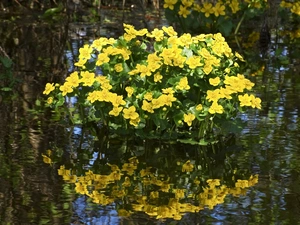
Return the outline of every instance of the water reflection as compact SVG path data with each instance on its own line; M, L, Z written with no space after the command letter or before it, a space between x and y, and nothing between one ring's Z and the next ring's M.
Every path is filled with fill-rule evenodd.
M93 147L84 147L86 155L77 155L74 164L68 164L65 157L62 159L49 150L43 155L44 162L59 168L58 173L66 183L70 184L79 196L75 202L76 208L76 213L83 212L77 216L85 219L86 223L94 223L91 221L115 221L106 224L116 224L116 219L131 220L137 216L147 215L148 220L156 219L167 220L181 220L189 212L193 213L208 209L212 209L219 204L223 203L228 195L236 197L246 194L248 188L256 184L258 180L258 175L252 175L249 169L240 170L234 160L210 153L208 149L185 145L186 151L178 151L179 145L167 145L148 143L132 145L126 142L116 142L112 139L111 143L101 144L102 148L99 152L94 152ZM86 218L85 213L94 216ZM171 153L173 157L165 157Z
M96 26L89 30L82 30L72 27L59 26L49 27L45 24L12 23L7 21L0 26L1 45L14 61L14 77L22 81L10 99L0 98L0 224L256 224L299 224L300 214L300 133L299 109L300 93L298 30L281 36L268 59L258 63L257 55L250 61L253 66L253 71L249 72L256 84L256 89L263 101L263 108L260 112L252 111L240 116L248 124L230 146L224 146L215 153L210 149L197 150L194 146L185 145L171 146L152 143L129 143L112 140L105 142L95 139L80 127L69 127L64 120L64 115L53 115L35 102L41 94L45 82L63 78L63 74L68 73L64 58L67 50L70 67L76 57L78 48L83 42L89 40L81 37L82 32L98 31ZM122 15L118 14L118 23L110 23L112 16L104 14L107 19L101 32L101 36L107 36L112 27L117 34ZM256 179L255 174L260 174L257 185L248 188L246 184ZM209 185L208 179L217 183L220 178L220 185ZM134 13L125 16L133 17L136 23L140 23ZM291 40L293 45L284 47ZM83 185L87 182L88 193ZM111 174L116 175L116 179L111 179ZM250 50L256 44L251 42ZM73 43L67 48L65 43ZM174 220L175 215L181 220Z

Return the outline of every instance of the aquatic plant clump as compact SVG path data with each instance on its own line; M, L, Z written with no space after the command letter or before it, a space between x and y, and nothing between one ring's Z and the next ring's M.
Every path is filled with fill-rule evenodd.
M76 98L75 109L76 115L72 114L70 118L75 123L99 122L114 133L136 135L143 137L155 137L166 135L170 138L177 138L181 137L199 140L210 134L220 121L225 121L236 117L237 113L248 107L261 109L261 100L250 92L254 84L243 75L239 73L239 64L244 60L238 52L234 53L220 33L214 34L202 34L193 37L187 33L179 36L171 26L160 29L155 29L151 32L146 29L136 30L132 25L124 24L125 34L117 39L102 37L80 48L79 60L74 64L78 68L68 76L63 84L47 83L43 94L48 95L47 104L56 109L63 108L67 96Z

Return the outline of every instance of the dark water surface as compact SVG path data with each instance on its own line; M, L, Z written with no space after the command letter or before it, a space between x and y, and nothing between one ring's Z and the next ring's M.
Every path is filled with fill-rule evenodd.
M279 54L273 51L267 59L261 59L258 52L256 59L249 63L264 65L264 70L251 78L256 84L256 91L262 100L262 111L248 111L240 116L247 124L244 129L229 140L228 144L215 149L185 145L168 145L160 143L138 142L129 142L118 140L98 140L81 128L69 126L64 116L53 118L48 110L39 101L46 82L60 82L71 68L80 45L108 32L120 32L107 16L102 30L98 25L74 24L61 26L33 23L2 23L0 37L7 53L14 61L14 76L9 78L17 84L17 91L1 92L0 107L0 224L176 224L209 224L218 225L225 224L300 224L300 73L299 60L295 46L287 48ZM86 195L81 193L84 188L75 183L76 178L87 184L90 190L101 190L96 194ZM238 180L248 180L258 175L258 182L244 187L237 186ZM207 184L208 179L219 179L223 186L217 185L210 188ZM166 206L172 204L178 207L176 212L170 212ZM176 200L177 190L182 190L181 202ZM195 167L189 172L188 162L191 162ZM150 26L164 21L151 21ZM282 47L274 43L273 49ZM207 195L202 194L205 190L209 191Z

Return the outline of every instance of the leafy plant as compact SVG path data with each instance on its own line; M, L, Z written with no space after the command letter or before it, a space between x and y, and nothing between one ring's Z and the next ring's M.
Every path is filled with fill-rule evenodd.
M243 1L235 0L231 0L223 1L225 0L211 1L201 1L201 5L198 1L182 0L165 0L164 5L166 17L169 22L181 28L182 32L190 32L195 34L204 33L212 33L221 32L224 36L228 36L231 34L237 34L240 26L245 19L249 19L262 14L267 7L267 0L247 0Z
M13 77L12 68L13 64L12 60L8 57L2 48L0 46L0 53L2 53L2 55L0 55L0 67L2 64L2 68L0 71L0 82L2 87L0 89L0 93L3 92L8 92L12 91L12 89L16 81L17 80Z
M70 120L75 124L102 123L102 129L121 135L136 136L143 138L190 139L203 144L203 139L215 136L216 128L225 121L233 121L239 111L243 111L245 107L260 108L261 100L253 95L248 93L255 84L239 73L239 63L244 60L239 53L233 53L222 34L203 34L193 37L189 33L178 36L172 27L163 27L150 32L146 29L136 30L133 26L124 24L125 34L117 39L100 37L91 44L86 44L80 49L79 61L75 64L78 69L70 74L62 85L51 83L46 84L44 94L48 96L47 104L57 110L63 108L67 96L73 99L75 110L66 109L70 114Z

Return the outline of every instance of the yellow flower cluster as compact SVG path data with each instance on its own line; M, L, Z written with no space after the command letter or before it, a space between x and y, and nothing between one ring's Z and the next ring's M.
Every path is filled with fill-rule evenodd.
M124 24L126 34L118 39L99 38L90 45L84 45L80 50L79 60L77 64L78 70L71 73L62 85L51 83L47 83L43 93L49 96L47 101L49 105L61 104L65 96L73 96L78 98L78 103L87 108L91 108L91 117L102 121L109 126L128 127L127 124L134 128L140 129L147 128L146 124L153 123L158 127L170 128L175 127L189 127L199 125L199 122L209 118L213 118L214 114L227 114L226 108L228 104L232 105L240 102L239 107L245 107L261 108L260 99L251 94L248 99L247 91L251 90L254 84L242 75L237 73L239 66L238 61L244 61L241 55L233 52L221 34L201 34L193 37L189 34L178 35L172 27L163 27L150 32L146 29L136 30L132 25ZM149 46L146 42L150 38L154 39L153 51L149 51ZM101 68L103 75L96 74L97 68ZM187 0L181 2L190 6ZM228 119L231 115L225 115Z
M167 9L174 10L175 8L175 3L180 2L178 13L178 14L184 18L188 18L186 17L193 11L201 12L202 13L207 17L214 15L215 17L224 16L226 15L226 6L228 6L233 14L234 14L240 10L240 4L238 0L228 0L224 5L224 2L220 0L215 3L214 5L209 1L205 1L200 5L197 1L191 0L179 0L181 1L173 0L165 0L164 3L163 7ZM255 4L254 7L258 7L258 4Z

